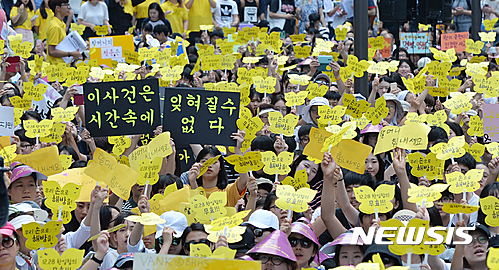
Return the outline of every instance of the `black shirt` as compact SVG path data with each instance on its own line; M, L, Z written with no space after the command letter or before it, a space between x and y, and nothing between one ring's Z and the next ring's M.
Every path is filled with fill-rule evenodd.
M281 12L283 12L287 14L295 14L295 7L294 0L280 0L282 1L276 0L271 0L270 9L270 11L275 12L279 10L278 6L280 2L281 4ZM283 30L288 34L292 35L295 31L294 32L295 24L295 19L290 20L286 19L285 25Z

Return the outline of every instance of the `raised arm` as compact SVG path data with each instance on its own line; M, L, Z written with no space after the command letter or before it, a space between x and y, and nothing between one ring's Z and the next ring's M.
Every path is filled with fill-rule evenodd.
M407 154L405 149L396 148L393 151L394 160L393 158L393 167L399 180L400 187L402 195L402 198L404 209L413 210L411 211L417 212L417 206L413 203L409 203L408 198L409 198L408 193L409 188L410 190L410 183L407 175L406 168L406 158Z

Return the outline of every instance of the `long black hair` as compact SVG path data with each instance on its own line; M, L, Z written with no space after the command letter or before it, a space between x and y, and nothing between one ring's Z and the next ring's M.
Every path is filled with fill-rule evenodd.
M36 10L34 6L33 7L33 3L32 1L28 1L28 4L27 2L26 7L33 11L35 11ZM21 5L22 3L23 5L22 0L18 0L14 5L14 6L19 8Z
M42 1L42 2L39 8L40 9L40 13L43 19L47 19L48 15L46 9L47 8L45 2L46 1Z
M161 7L158 3L154 2L150 4L148 9L148 13L149 15L149 10L154 9L158 11L158 16L159 20L165 20L165 16L163 11Z
M225 167L225 162L222 156L220 156L218 160L220 163L220 167L218 175L217 185L216 185L218 189L223 190L227 187L228 183L228 179L227 174ZM221 155L221 153L216 147L212 146L206 146L201 150L196 158L196 162L200 162L200 160L204 158L209 154L215 157L219 155ZM197 182L198 186L202 186L203 182L202 177L198 177Z

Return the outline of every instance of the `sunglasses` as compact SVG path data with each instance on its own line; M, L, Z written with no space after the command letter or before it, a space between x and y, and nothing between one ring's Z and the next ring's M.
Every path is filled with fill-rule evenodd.
M274 230L270 229L265 229L255 228L253 231L255 237L261 237L265 231L269 231L271 232Z
M187 242L184 244L184 248L188 251L190 251L190 245L193 244L201 244L199 243L205 244L209 246L210 245L210 241L207 239L201 239L203 240L195 241L191 241Z
M11 237L6 237L2 239L2 246L5 248L10 248L15 244L13 243L17 240Z
M181 238L173 237L172 240L171 246L172 244L172 246L176 246L180 244ZM163 237L164 236L160 236L158 239L159 244L162 245L164 244Z
M304 238L300 239L292 237L291 237L289 238L288 239L290 244L293 248L296 247L300 242L301 247L307 249L311 247L312 245L312 241L308 239Z

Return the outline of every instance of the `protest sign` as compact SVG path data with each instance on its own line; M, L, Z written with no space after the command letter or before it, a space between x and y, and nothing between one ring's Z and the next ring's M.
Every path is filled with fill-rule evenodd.
M12 107L6 107L2 106L1 108L0 106L0 136L9 136L14 135L14 108Z
M97 59L98 64L100 65L104 64L108 66L112 66L111 60L115 60L119 62L125 62L125 49L131 52L135 51L132 35L121 35L119 36L112 36L89 38L89 48L96 48L90 55L90 59Z
M469 38L469 33L467 32L461 32L457 33L453 33L443 34L441 36L441 50L443 51L454 48L456 52L462 52L466 50L465 40Z
M142 80L140 81L130 81L95 83L90 83L84 84L85 108L85 120L87 124L87 128L93 136L108 136L123 135L140 134L152 132L160 123L159 85L157 80Z
M486 136L486 142L491 141L495 142L499 142L499 112L499 105L497 104L484 104L483 107L484 119L483 117L484 136Z
M407 49L408 53L411 54L422 54L429 53L429 45L430 47L429 40L429 33L401 33L401 47Z
M261 269L261 262L257 261L234 260L214 258L207 258L184 256L164 255L141 253L136 252L134 258L134 270L153 270L166 269L189 270L202 270L234 269L257 270Z
M163 116L163 127L173 126L178 128L172 129L171 132L177 146L184 147L191 143L210 144L214 144L228 146L236 146L236 141L230 138L232 133L237 131L236 122L239 116L240 93L231 92L205 91L200 89L192 88L165 88L165 100Z

